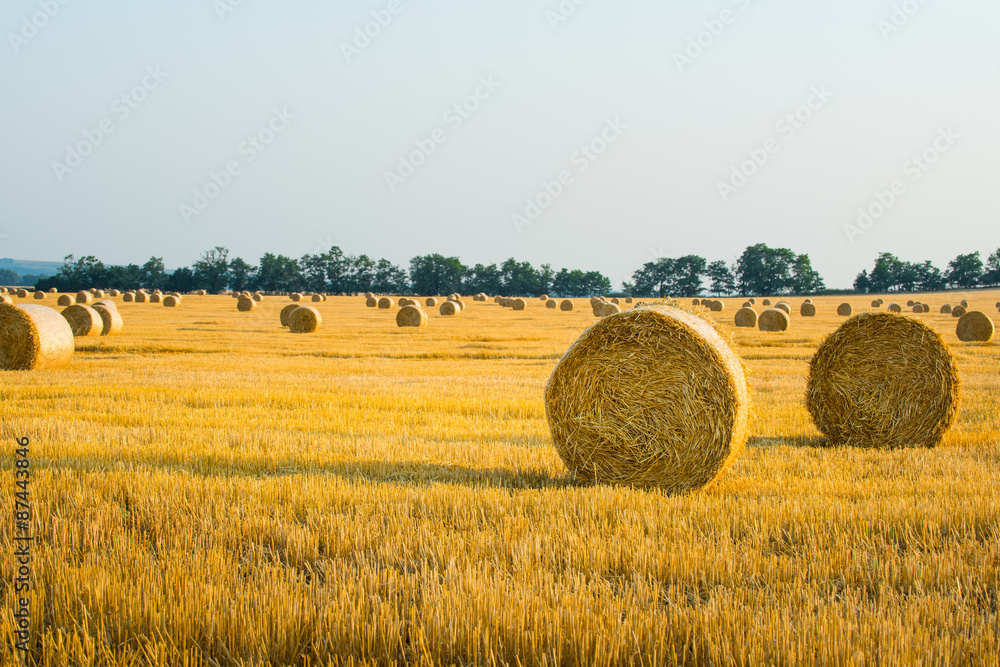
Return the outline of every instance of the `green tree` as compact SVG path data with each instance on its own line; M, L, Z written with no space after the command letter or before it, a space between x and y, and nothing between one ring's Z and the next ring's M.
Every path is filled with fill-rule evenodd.
M539 275L529 262L518 262L511 257L500 266L503 293L512 296L537 296L541 294L539 290Z
M229 287L234 290L242 291L248 289L254 274L254 267L249 264L241 258L238 257L229 262Z
M824 289L825 285L823 280L819 273L811 267L811 260L807 254L801 254L796 256L791 269L791 279L792 283L791 287L794 293L799 294L812 294Z
M708 264L706 272L711 281L710 291L717 295L727 294L732 294L735 289L736 281L734 273L726 262L722 260L717 260Z
M792 288L794 284L792 272L797 257L791 250L783 248L773 249L764 244L757 244L746 248L737 262L736 275L741 294L762 296L777 294Z
M0 285L10 286L14 286L18 284L18 275L13 269L5 268L0 270Z
M385 258L381 258L377 263L375 270L375 275L374 292L386 294L392 293L397 294L407 291L407 276L405 271Z
M414 293L430 295L449 294L461 291L466 268L457 257L445 257L439 254L432 254L414 257L410 261L409 279Z
M1000 247L996 251L989 256L980 282L985 286L996 286L1000 285Z
M189 292L195 289L195 276L193 271L187 267L182 267L177 269L168 276L165 289L168 291L174 291L182 293Z
M492 295L498 295L503 291L501 270L494 264L486 265L480 264L476 264L473 268L467 271L463 284L465 293L474 294L481 292Z
M363 254L352 259L350 270L350 287L352 292L367 292L372 291L375 282L376 264L368 255Z
M165 270L162 258L152 257L142 266L141 286L147 289L162 289L166 287L168 277Z
M949 263L946 277L948 284L959 288L968 289L979 285L984 269L979 250L975 252L958 256Z
M871 291L871 282L869 278L867 270L864 270L857 275L854 281L853 286L857 292L864 293Z
M903 263L893 253L883 252L877 256L873 269L869 274L872 292L883 293L899 290L900 279L904 268Z
M297 260L282 255L275 255L267 252L261 259L253 283L257 289L268 291L296 291L301 287L302 281Z
M193 263L194 273L194 279L197 289L204 289L212 293L224 290L229 281L229 274L228 249L220 246L216 247L203 253L200 259Z

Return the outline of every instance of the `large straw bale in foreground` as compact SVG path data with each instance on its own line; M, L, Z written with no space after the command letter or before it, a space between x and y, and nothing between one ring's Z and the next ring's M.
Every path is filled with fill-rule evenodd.
M426 312L416 305L406 305L397 312L396 321L398 327L421 327L426 326L428 318Z
M28 305L16 306L0 302L0 370L58 370L68 365L72 358L75 348L74 336L69 323L54 309L40 305Z
M322 319L321 315L317 309L311 306L299 306L287 318L289 330L293 333L312 333L318 330L322 323Z
M13 301L9 295L5 294L0 294L0 302L7 304L11 304L14 302Z
M95 309L89 306L80 304L75 304L64 309L61 313L63 317L67 320L75 337L100 336L104 326L103 320L99 312Z
M548 381L545 392L546 414L556 449L574 477L584 482L619 483L679 492L700 488L711 482L746 443L749 406L747 383L741 362L712 325L692 313L669 306L641 307L604 318L584 332L562 357Z
M994 335L995 329L994 323L990 317L981 311L969 311L958 320L956 331L957 337L964 342L988 342L992 341Z
M955 419L959 403L959 382L955 360L939 335L920 321L892 313L870 312L854 316L824 340L811 361L806 400L808 409L817 427L835 445L888 449L907 447L934 447Z

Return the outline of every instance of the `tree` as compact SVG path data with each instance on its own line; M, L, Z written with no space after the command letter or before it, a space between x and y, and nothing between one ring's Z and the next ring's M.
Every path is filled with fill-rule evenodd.
M462 280L467 268L455 257L447 258L439 254L432 254L411 258L409 276L413 291L417 294L437 295L458 292L462 289Z
M882 252L877 257L873 268L869 275L871 286L871 291L884 293L898 289L900 278L903 268L903 264L893 253Z
M467 270L464 282L464 291L469 294L482 293L497 295L502 292L502 276L500 270L496 264L485 265L481 264L476 264L472 269Z
M271 253L266 253L261 259L253 282L257 289L268 291L296 291L301 287L302 279L297 261L283 255L275 255Z
M194 279L197 289L204 289L212 293L216 293L224 290L229 280L228 248L217 246L211 250L204 252L199 260L193 263L194 273Z
M407 290L407 279L406 272L386 259L382 258L377 263L375 270L375 281L373 287L373 291L379 293L394 293L398 294Z
M791 287L794 293L799 294L812 294L824 289L825 285L823 280L819 273L812 268L810 257L806 254L801 254L796 256L791 271Z
M945 289L946 285L946 281L940 269L933 265L930 259L921 264L913 266L917 276L917 289L921 291L936 291Z
M985 269L980 282L985 286L996 286L1000 285L1000 247L988 257Z
M983 274L983 263L980 256L980 251L968 254L960 255L950 262L946 276L947 281L950 285L965 289L973 288L979 284Z
M726 262L722 260L717 260L708 264L706 272L707 276L711 279L711 285L710 289L715 295L730 294L735 290L736 281L734 274Z
M350 281L351 291L356 292L368 292L372 291L375 280L376 263L366 255L362 254L352 260L350 270Z
M677 293L686 296L694 296L702 292L702 276L705 272L707 267L707 260L697 255L687 255L677 259L675 263L675 274L677 278Z
M254 273L254 268L241 258L237 257L229 263L229 287L234 290L241 291L246 290L249 286Z
M18 284L18 274L14 270L5 268L0 270L0 284L12 286Z
M871 291L871 282L868 276L867 270L864 270L858 274L854 281L853 286L856 291L863 293Z
M503 293L512 296L539 296L539 275L529 262L518 262L513 258L509 258L500 266Z
M633 292L635 296L664 298L673 294L676 286L676 278L675 274L676 260L669 258L659 258L655 261L644 264L642 268L634 272L632 277L634 282Z
M142 266L141 282L141 286L147 289L162 289L166 287L167 277L162 258L152 257Z
M757 244L746 248L741 256L737 261L736 276L740 292L746 295L770 295L777 294L792 287L794 283L791 273L797 257L791 250L782 248L773 249L764 244Z
M538 285L537 287L540 294L547 294L551 289L555 274L551 267L551 265L546 263L541 265L538 274Z
M195 276L193 271L187 267L182 267L177 269L167 278L165 290L170 291L174 291L182 293L195 290Z

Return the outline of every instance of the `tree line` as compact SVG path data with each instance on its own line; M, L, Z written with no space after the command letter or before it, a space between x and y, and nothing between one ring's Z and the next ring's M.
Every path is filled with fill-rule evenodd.
M786 294L820 294L827 291L822 276L812 267L809 255L758 244L747 247L734 262L710 261L697 255L658 258L643 265L617 291L602 272L563 268L557 271L548 264L534 265L511 258L501 263L464 265L459 258L433 254L412 257L406 269L384 258L376 260L364 255L349 255L336 246L322 253L305 255L298 259L267 253L254 265L239 257L231 258L228 248L216 247L203 253L193 265L167 272L161 258L152 257L142 265L106 265L94 256L67 256L55 276L37 279L35 289L71 292L89 288L154 289L183 292L204 289L212 293L227 290L258 290L276 292L312 291L333 294L379 293L386 294L419 294L478 293L533 296L583 297L616 293L637 297L698 296L703 294L760 296ZM928 261L920 263L905 262L890 253L881 253L871 271L861 271L854 283L855 292L907 292L1000 285L1000 248L983 262L979 252L957 256L943 272ZM15 284L16 278L1 273L0 284Z

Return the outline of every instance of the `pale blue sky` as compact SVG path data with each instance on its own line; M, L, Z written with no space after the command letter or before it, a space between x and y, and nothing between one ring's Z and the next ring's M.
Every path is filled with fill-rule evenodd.
M1000 140L1000 4L992 0L846 0L836 3L752 0L681 3L586 1L553 29L545 12L558 10L560 2L404 0L388 25L349 63L340 47L390 2L277 2L246 0L219 18L224 0L184 0L174 3L7 0L0 11L0 256L54 260L72 252L122 264L162 255L169 267L189 264L215 244L255 262L265 251L300 256L329 244L406 264L413 255L439 251L471 263L520 259L604 271L616 284L655 255L697 254L732 261L747 244L763 242L809 253L830 286L845 286L883 250L944 266L955 254L1000 246L996 198ZM906 187L884 216L851 243L843 227L898 178ZM447 140L393 192L384 175L438 127ZM773 137L779 150L724 202L717 183ZM511 219L565 169L573 179L537 220L518 229ZM181 207L233 160L240 171L198 216L184 216ZM789 138L776 121L806 102L815 86L832 93ZM933 147L939 130L958 135L915 182L904 168L911 156ZM610 118L625 127L583 172L573 153L599 136ZM674 56L726 9L729 22L717 36L701 35L706 48L680 71ZM105 119L113 131L71 171L56 166ZM456 128L444 112L476 91L481 76L498 84ZM276 108L296 117L275 122L274 141L258 152L241 142L270 126ZM878 26L904 4L917 11L888 38ZM147 86L126 116L120 100L145 79ZM46 5L54 15L37 32L24 26ZM160 83L146 74L150 68L166 74Z

